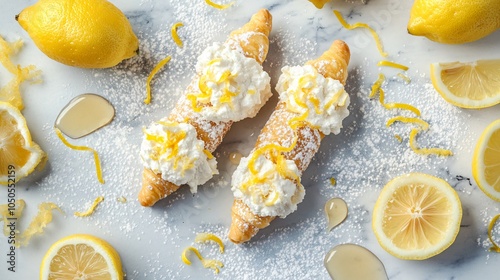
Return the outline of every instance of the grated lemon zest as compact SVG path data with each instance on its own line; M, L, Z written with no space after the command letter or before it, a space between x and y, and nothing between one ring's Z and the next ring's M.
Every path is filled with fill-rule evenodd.
M211 259L202 259L201 261L203 266L206 268L208 268L213 269L215 274L217 274L220 272L220 268L221 268L224 266L222 262L217 260Z
M409 68L410 67L401 64L386 60L382 60L377 63L377 66L384 66L391 67L403 70L403 71L407 71Z
M220 253L224 253L225 246L221 239L217 236L211 233L198 233L196 237L195 238L195 242L198 243L203 243L209 241L213 241L219 245L219 249Z
M178 34L177 31L178 28L184 26L182 22L178 22L174 24L171 29L171 35L174 41L178 46L182 48L183 47L183 43Z
M410 133L410 136L409 141L410 147L415 153L423 155L428 155L432 154L440 156L451 156L453 155L452 151L444 149L438 148L419 148L416 143L416 137L418 133L423 130L417 128L413 128Z
M231 2L227 4L219 4L215 3L210 0L205 0L206 4L207 4L212 7L217 9L222 10L226 9L232 6L235 2L236 1Z
M218 274L221 268L223 267L223 263L217 260L208 259L204 259L200 253L197 249L191 246L189 246L183 250L181 257L182 261L187 265L191 265L192 264L190 260L189 260L187 256L188 252L193 252L202 263L203 267L213 269L215 274Z
M210 160L214 158L213 154L209 151L210 150L205 149L203 151L207 157L209 161Z
M99 182L104 185L104 182L102 174L102 170L100 160L97 151L89 147L85 146L77 146L70 143L65 138L61 131L57 128L55 128L56 135L57 135L59 139L63 142L64 145L71 149L79 151L88 151L93 153L96 170L97 177Z
M411 83L411 79L407 76L401 73L398 73L397 76L399 77L407 84Z
M272 192L274 195L272 199L270 201L269 198L269 194L266 195L265 198L266 196L265 206L271 206L275 205L278 200L280 196L278 192L276 192L274 186Z
M170 160L174 158L173 168L177 171L180 161L181 163L181 175L183 176L184 172L193 168L195 160L189 158L185 156L178 156L179 147L179 143L186 137L186 131L173 132L169 130L166 131L166 135L156 135L150 134L143 128L143 132L147 141L158 143L160 145L156 145L150 155L151 159L155 160L159 160L160 156L161 156L169 152L169 154L166 159ZM160 121L156 123L166 126L171 127L175 126L180 124L177 122L166 122ZM214 158L208 150L204 152L209 159Z
M488 237L493 246L490 249L490 251L494 251L495 252L500 253L500 247L494 240L492 235L493 231L493 229L497 221L500 217L500 214L498 214L492 218L488 226Z
M403 141L402 137L398 134L394 135L394 137L401 143Z
M205 74L201 75L198 81L198 87L200 91L199 93L191 93L187 95L187 98L191 103L192 110L196 112L200 112L203 108L198 103L206 104L210 103L210 99L213 93L212 88L208 87L207 84L209 82L214 83L218 85L224 83L223 95L219 99L220 103L228 103L232 109L234 105L233 97L237 96L241 93L237 91L233 92L229 88L234 80L238 75L231 73L231 71L227 70L221 74L221 76L217 79L213 76L213 71L209 68ZM216 58L209 62L208 65L210 67L217 63L221 62L221 58Z
M126 203L127 201L127 200L124 196L120 196L122 197L117 198L117 201L122 203Z
M101 203L104 199L104 197L102 196L100 196L96 198L90 208L88 209L84 212L75 212L74 215L78 217L85 217L89 216L94 212L100 202Z
M349 30L355 29L358 28L365 28L369 30L375 41L380 54L384 57L388 56L388 54L383 50L383 46L379 36L376 32L372 27L365 23L358 22L353 24L348 24L345 20L342 15L338 10L334 10L333 12L343 27Z
M423 120L418 118L414 118L401 116L395 116L397 117L393 117L387 121L386 125L387 127L391 126L394 122L398 122L409 123L417 124L421 126L423 130L428 130L430 124Z
M6 41L0 36L0 64L2 64L7 71L14 75L11 81L1 88L0 89L0 101L6 101L21 111L24 107L20 89L21 84L25 81L30 81L32 84L41 82L41 71L36 69L35 65L29 65L25 67L21 67L20 65L16 65L11 61L10 57L18 53L23 44L23 40L18 40L14 42L10 43Z
M21 235L19 239L21 241L15 245L18 247L28 245L32 237L36 235L42 234L44 229L52 220L52 210L57 210L62 213L65 213L57 205L51 202L43 202L39 204L38 209L39 209L37 215L33 218L28 227Z
M146 91L147 95L144 101L145 104L150 104L151 100L151 88L150 84L153 78L159 70L171 60L171 56L167 56L167 57L160 61L153 69L150 73L147 79L146 84Z

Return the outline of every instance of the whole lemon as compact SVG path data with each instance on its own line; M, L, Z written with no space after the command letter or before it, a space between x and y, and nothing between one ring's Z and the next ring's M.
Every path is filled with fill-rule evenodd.
M123 60L132 57L137 54L139 42L127 18L117 7L105 0L41 0L35 4L24 9L16 18L20 24L28 33L40 50L52 59L67 65L85 68L105 68L115 66Z
M486 36L500 28L500 0L416 0L411 10L409 23L407 28L410 34L418 36L424 36L431 40L442 43L453 44L460 44L475 41Z

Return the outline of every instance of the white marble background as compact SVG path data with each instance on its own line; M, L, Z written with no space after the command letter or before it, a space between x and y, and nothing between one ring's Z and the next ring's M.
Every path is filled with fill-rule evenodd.
M359 244L373 251L384 263L390 279L401 280L444 279L498 279L499 254L490 252L486 232L488 220L500 211L499 204L486 197L477 187L471 178L471 160L473 147L483 129L500 116L498 107L475 111L456 108L442 100L430 85L429 66L431 62L498 58L499 31L480 41L464 45L441 45L423 38L407 35L406 27L412 2L399 0L372 0L366 5L335 0L320 11L306 0L239 1L229 10L219 11L209 7L201 0L143 0L137 1L111 0L128 16L141 43L141 54L112 69L86 70L65 66L51 60L41 53L13 18L23 8L35 2L29 0L3 1L0 16L0 35L11 41L21 37L26 45L15 61L22 65L33 64L43 71L43 85L23 85L23 94L26 105L24 112L34 139L50 155L46 171L34 175L18 184L18 196L28 202L22 227L26 227L40 202L52 201L60 205L67 215L55 214L53 222L25 248L18 250L17 273L8 272L6 263L7 239L0 238L0 279L35 279L43 256L52 243L71 233L89 233L104 238L119 251L128 279L330 279L323 265L324 254L333 246L347 242ZM235 168L228 160L229 153L236 151L247 154L277 99L273 98L256 119L236 123L217 153L221 175L208 183L192 196L186 188L152 208L142 208L135 199L139 190L141 167L138 155L142 127L168 113L193 73L196 55L211 42L224 40L229 32L246 22L252 13L263 7L270 10L274 18L270 53L264 67L270 73L275 85L282 66L301 64L323 52L334 39L343 39L350 45L352 53L347 86L352 98L351 115L344 123L345 129L339 135L326 137L319 153L303 176L306 198L294 214L276 221L245 246L234 246L227 239L232 199L229 184L230 175ZM388 254L378 244L371 229L371 213L380 189L393 177L412 171L425 172L444 178L457 190L463 205L462 227L455 243L442 254L424 261L402 261ZM91 155L66 149L55 136L52 127L59 110L72 98L87 91L106 96L117 108L117 116L111 125L73 143L95 147L101 155L106 184L101 185L96 181ZM449 158L416 156L407 145L409 126L401 125L388 129L384 123L398 112L384 110L377 102L368 98L369 89L381 71L389 80L384 86L387 101L409 102L421 109L423 119L431 123L431 129L417 140L422 145L449 148L456 154ZM224 254L220 255L214 244L196 245L204 256L221 260L226 265L216 277L196 260L188 267L179 260L182 250L193 243L196 232L212 231L223 238L227 246ZM333 8L342 11L348 22L361 21L370 23L379 33L390 59L411 66L407 74L413 81L407 85L395 76L399 71L375 66L381 59L373 40L365 30L344 30L332 13ZM328 234L322 209L325 202L333 196L342 197L350 206L349 218L340 226ZM153 83L153 104L148 106L143 104L146 77L154 65L166 55L172 55L172 62L157 75ZM99 194L106 198L90 218L76 218L72 213L86 209ZM178 20L185 24L178 32L186 44L181 50L171 41L170 28ZM0 69L0 85L8 83L8 75ZM7 192L0 188L0 204L5 203ZM401 134L404 140L400 145L394 138L395 133ZM328 184L332 175L337 181L336 187ZM116 198L126 196L128 203L119 203Z

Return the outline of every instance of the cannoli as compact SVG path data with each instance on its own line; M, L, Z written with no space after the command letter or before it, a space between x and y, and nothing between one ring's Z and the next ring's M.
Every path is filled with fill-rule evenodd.
M303 199L305 191L300 179L302 172L306 169L319 148L323 137L331 133L338 134L342 126L342 120L348 116L349 95L345 92L344 87L347 77L347 67L350 57L349 47L343 41L337 40L318 59L307 62L304 66L284 67L276 87L280 97L280 101L259 135L255 147L246 158L243 158L232 176L232 188L235 198L231 211L232 221L229 233L229 239L236 244L248 241L261 229L267 227L276 216L283 218L296 210L298 205Z
M215 43L205 49L198 59L196 66L197 74L168 117L153 123L145 129L140 155L144 168L142 178L142 188L138 196L141 206L152 206L159 200L174 192L182 185L188 184L194 194L197 190L197 186L205 183L217 173L216 160L212 154L221 142L233 123L246 118L254 117L260 109L272 95L270 87L270 77L262 68L261 64L266 58L269 46L269 36L272 26L272 15L263 8L251 18L243 27L232 32L225 43Z

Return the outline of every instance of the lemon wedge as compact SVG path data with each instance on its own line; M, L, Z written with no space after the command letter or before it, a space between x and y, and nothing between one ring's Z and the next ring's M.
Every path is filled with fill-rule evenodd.
M52 245L44 256L40 269L40 280L65 279L123 279L123 275L121 261L119 256L115 249L108 243L101 239L91 235L81 234L75 234L61 239Z
M500 119L490 124L483 132L476 145L473 157L472 170L473 177L480 188L485 194L496 201L500 201Z
M479 60L472 62L465 62L435 63L431 64L431 77L433 85L443 98L448 102L458 107L479 109L492 106L500 103L500 59L494 60Z
M5 184L12 183L30 174L35 168L44 158L45 154L37 144L33 142L25 119L18 109L6 102L0 102L0 184Z
M462 214L460 199L454 189L444 180L427 174L419 173L410 173L393 179L384 187L375 205L373 213L372 227L378 241L383 248L392 255L402 259L415 260L421 260L429 258L442 252L453 243L459 231Z

